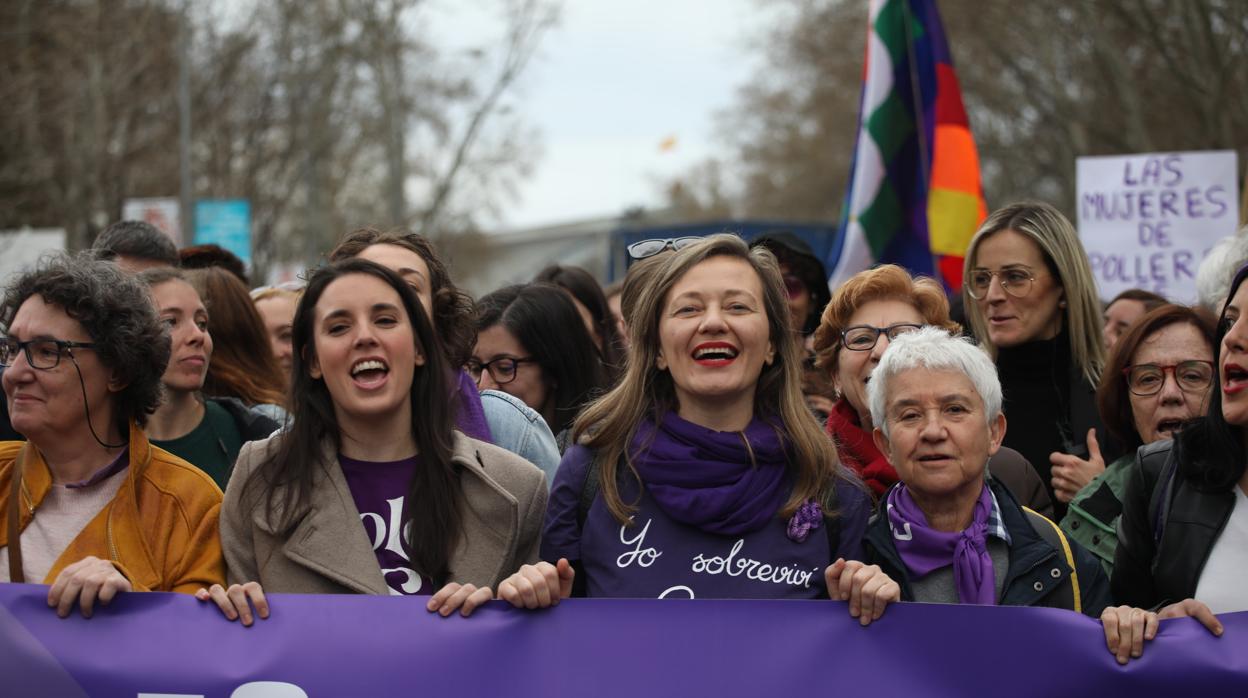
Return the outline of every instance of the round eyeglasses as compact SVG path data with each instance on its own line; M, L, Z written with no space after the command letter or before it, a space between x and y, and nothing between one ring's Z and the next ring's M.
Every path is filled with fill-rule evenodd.
M537 362L533 357L500 357L487 362L482 363L471 359L465 364L465 368L479 387L483 373L488 372L495 384L503 385L516 380L519 364Z
M67 354L72 358L72 348L92 349L96 344L89 342L80 342L47 338L34 339L22 342L7 337L0 340L0 366L8 367L12 365L19 353L24 352L28 363L33 369L50 370L58 366L63 354Z
M628 245L626 249L630 257L635 260L639 260L654 256L667 249L680 250L702 239L695 236L660 239L647 239Z
M1130 392L1140 396L1151 396L1160 392L1165 382L1165 373L1171 371L1179 388L1186 392L1203 392L1211 385L1213 373L1213 365L1211 361L1201 360L1189 360L1170 365L1142 364L1132 366L1122 369Z
M922 325L910 323L899 323L884 327L877 327L869 325L858 325L847 328L841 332L841 343L847 349L853 351L869 351L875 347L881 334L887 336L890 342L895 340L897 336L920 329Z
M1031 270L1023 267L992 271L981 269L973 270L964 285L971 297L976 300L981 300L988 294L993 277L997 277L1004 292L1013 297L1024 297L1029 293L1036 278Z

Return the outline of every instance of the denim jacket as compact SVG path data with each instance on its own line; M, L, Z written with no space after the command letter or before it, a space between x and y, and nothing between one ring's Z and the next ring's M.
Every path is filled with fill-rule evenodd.
M545 473L547 485L552 483L560 462L560 454L553 434L542 416L517 398L505 392L494 390L484 390L480 394L483 411L490 430L492 443L531 462Z

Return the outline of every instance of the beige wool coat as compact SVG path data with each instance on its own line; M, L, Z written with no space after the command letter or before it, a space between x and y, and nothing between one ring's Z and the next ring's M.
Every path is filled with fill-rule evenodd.
M281 432L263 441L247 443L242 449L226 491L219 522L229 584L258 581L268 593L359 593L385 595L390 593L332 445L327 439L316 467L311 509L289 536L278 535L266 519L263 504L248 507L242 495L245 483L285 434ZM543 473L528 461L493 445L467 437L457 431L454 435L453 461L460 467L462 529L449 561L450 581L494 588L525 563L536 563L548 492ZM247 501L257 501L254 491L249 491Z

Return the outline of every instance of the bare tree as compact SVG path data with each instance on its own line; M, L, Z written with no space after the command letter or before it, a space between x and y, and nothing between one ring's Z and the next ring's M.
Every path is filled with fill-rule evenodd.
M1078 3L988 3L971 0L944 0L940 8L981 159L985 191L990 207L1025 198L1041 198L1073 212L1075 157L1164 150L1237 149L1242 163L1248 154L1248 61L1248 4L1238 0L1090 0ZM724 118L727 153L719 167L742 175L727 186L737 215L837 219L856 130L867 9L863 3L847 0L792 0L782 6L765 46L766 67L742 90L737 104ZM684 177L679 184L697 189L697 177Z
M246 198L252 203L254 261L261 274L276 261L314 260L346 229L362 223L416 227L435 232L472 229L509 192L509 181L525 173L532 156L531 137L505 97L530 60L556 13L548 0L499 0L506 41L470 52L468 60L437 45L429 28L430 7L417 0L268 0L263 2L191 5L193 137L191 155L194 197ZM118 217L124 197L174 195L178 170L176 94L178 5L169 0L135 0L125 3L17 0L0 6L1 36L12 37L12 50L0 53L0 97L13 108L0 112L0 227L67 226L73 248L89 244L92 228Z

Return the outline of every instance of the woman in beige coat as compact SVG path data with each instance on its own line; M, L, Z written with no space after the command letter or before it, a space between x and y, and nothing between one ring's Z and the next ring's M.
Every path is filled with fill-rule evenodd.
M266 441L249 444L240 454L222 509L221 532L230 586L201 590L199 598L216 602L228 619L251 623L253 614L269 615L264 593L358 593L428 596L427 610L447 615L457 610L466 615L492 596L491 589L522 564L536 561L547 490L541 471L517 456L453 430L455 407L445 400L454 371L435 344L430 324L415 294L398 275L372 262L352 258L323 268L312 277L298 307L293 325L292 426Z

